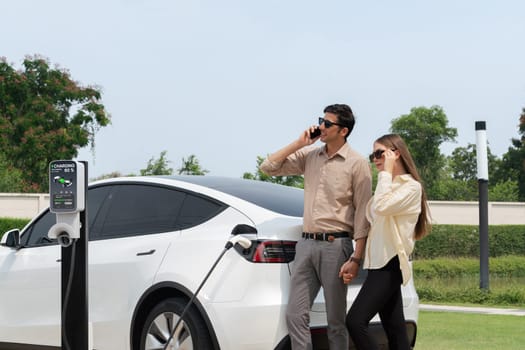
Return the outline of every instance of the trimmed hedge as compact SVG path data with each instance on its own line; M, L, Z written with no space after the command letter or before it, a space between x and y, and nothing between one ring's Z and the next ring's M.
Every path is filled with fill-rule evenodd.
M492 306L512 306L522 308L525 304L525 290L522 288L514 287L493 291L495 290L486 291L475 286L467 287L445 288L437 288L426 286L418 286L416 289L421 303L427 303L466 304L474 304Z
M479 276L480 265L479 258L436 258L434 259L423 259L414 261L413 266L414 275L418 279L459 278L466 276ZM495 258L489 258L489 266L490 276L496 278L525 278L525 256L502 256Z
M0 239L6 231L17 228L21 229L30 221L29 219L9 218L0 218Z
M416 242L413 255L414 259L429 259L439 257L479 257L480 248L479 237L479 227L470 225L434 225L431 233L421 240ZM490 225L488 229L489 235L489 257L496 257L510 255L525 256L525 225Z

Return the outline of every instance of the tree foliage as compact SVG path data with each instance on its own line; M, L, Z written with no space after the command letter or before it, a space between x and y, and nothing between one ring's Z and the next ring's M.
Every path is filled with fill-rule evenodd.
M162 151L160 155L159 159L154 159L153 157L149 160L146 168L139 171L142 176L151 175L173 175L173 169L168 167L169 161L165 158L167 151Z
M477 175L477 160L476 145L470 143L465 147L457 147L447 159L447 175L451 179L443 178L439 180L439 185L440 191L435 199L440 200L478 200L479 196L479 191ZM489 178L489 201L518 201L518 187L517 182L506 179L502 174L502 160L490 152L490 147L487 151Z
M21 180L21 171L12 167L5 159L4 155L0 152L0 192L12 193L13 192L24 192L23 184Z
M445 165L445 158L440 151L440 147L443 142L450 141L455 141L457 134L457 129L448 126L448 119L442 108L438 106L433 106L429 108L423 107L418 107L412 108L409 114L401 116L391 121L391 132L399 134L405 141L413 157L422 178L423 178L429 199L435 199L436 184L442 174L442 170Z
M188 158L188 159L183 158L182 161L182 167L177 170L179 175L204 175L210 172L207 170L202 168L198 160L195 155L191 154Z
M303 176L298 175L288 176L270 176L264 173L260 170L260 166L262 162L263 162L265 158L257 155L257 166L256 170L253 174L246 172L243 174L243 178L247 179L256 180L275 183L292 187L304 188L304 180Z
M35 191L47 191L47 168L50 161L57 159L71 159L77 156L79 149L87 145L94 147L95 132L110 123L110 117L101 102L101 91L95 87L83 87L72 79L68 71L56 67L51 68L47 59L36 56L28 57L23 60L23 69L17 70L7 63L4 57L0 59L0 150L4 155L7 163L20 171L24 183Z
M511 143L512 143L507 152L503 155L502 159L501 176L504 180L515 181L518 183L519 201L525 201L525 108L523 108L519 120L518 131L521 137L517 138L512 138Z
M478 198L478 186L475 180L467 180L455 179L445 174L433 185L433 196L431 200L461 201L476 201Z
M517 182L512 180L507 180L502 182L498 182L493 185L490 185L490 178L489 181L489 188L488 199L489 201L508 202L515 202L520 201L519 196L519 186Z

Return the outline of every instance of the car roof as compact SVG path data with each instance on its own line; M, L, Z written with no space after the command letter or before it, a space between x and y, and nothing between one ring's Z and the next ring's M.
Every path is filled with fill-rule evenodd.
M167 176L170 178L203 186L217 190L242 199L262 207L285 215L303 217L304 197L303 190L298 188L267 182L241 178L213 176L179 175L177 176Z

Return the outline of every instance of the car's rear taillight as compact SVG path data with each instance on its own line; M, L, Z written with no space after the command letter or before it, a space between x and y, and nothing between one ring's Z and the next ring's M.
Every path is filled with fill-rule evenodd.
M257 244L254 255L252 261L260 263L287 263L293 261L295 254L295 249L296 241L262 241Z
M252 245L250 249L245 250L237 249L248 261L256 263L288 263L294 260L295 256L295 249L296 241L272 240L258 240L256 241L252 241Z

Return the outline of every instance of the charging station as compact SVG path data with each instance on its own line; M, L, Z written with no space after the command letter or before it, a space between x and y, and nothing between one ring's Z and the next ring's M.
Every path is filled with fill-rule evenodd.
M88 171L87 162L68 160L54 160L49 165L49 177L50 211L56 214L57 222L49 229L48 238L56 239L61 246L61 301L62 305L61 316L61 348L65 350L91 350L91 337L89 329L88 306L88 255L87 186Z

